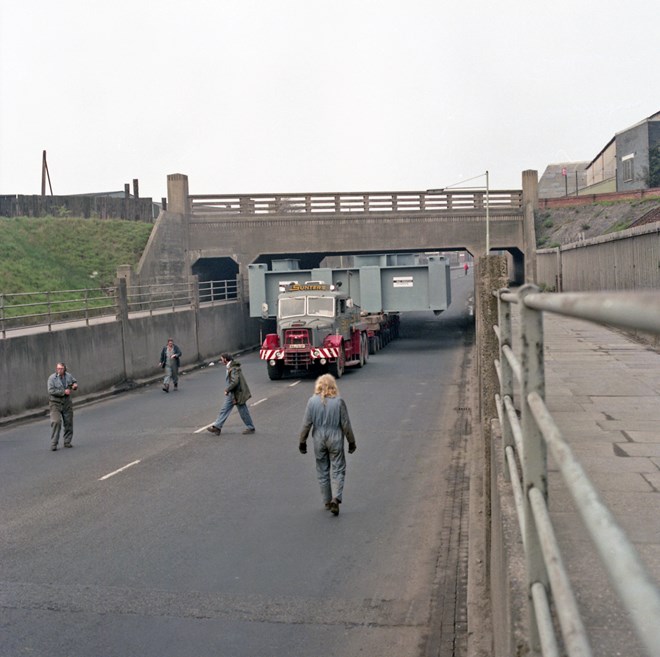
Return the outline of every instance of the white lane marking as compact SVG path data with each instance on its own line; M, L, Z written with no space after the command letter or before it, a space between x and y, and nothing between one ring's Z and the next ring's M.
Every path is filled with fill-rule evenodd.
M139 463L140 463L140 459L130 463L117 470L107 474L103 476L98 481L102 481L111 477L125 470L130 467Z
M253 407L263 402L267 401L268 398L264 398L250 405Z
M194 432L195 434L200 433L205 430L209 427L212 426L213 423L208 424L210 425L206 425L202 427Z
M302 381L300 380L299 380L289 385L289 387L293 387L297 385Z

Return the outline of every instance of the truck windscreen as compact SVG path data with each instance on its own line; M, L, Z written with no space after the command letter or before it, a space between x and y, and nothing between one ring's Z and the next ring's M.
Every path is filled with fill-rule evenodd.
M305 297L295 297L291 298L279 299L279 318L284 319L295 317L304 316L305 312Z
M316 316L332 318L334 315L334 298L330 297L308 297L308 305L307 314L310 316Z

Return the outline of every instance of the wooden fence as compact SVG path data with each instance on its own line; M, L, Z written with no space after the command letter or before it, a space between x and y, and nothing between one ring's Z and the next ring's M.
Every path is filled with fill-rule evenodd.
M158 207L153 202L151 198L122 197L102 195L41 196L37 195L1 195L0 200L0 216L11 217L25 216L30 217L57 216L71 216L89 218L112 219L121 219L153 223L158 214Z

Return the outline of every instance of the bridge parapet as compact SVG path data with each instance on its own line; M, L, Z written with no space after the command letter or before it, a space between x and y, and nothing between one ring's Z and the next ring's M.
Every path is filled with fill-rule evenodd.
M489 191L487 200L485 190L435 191L307 193L228 195L221 194L189 196L193 215L243 215L322 214L365 213L415 213L419 212L450 213L485 211L486 205L493 211L521 212L523 204L522 190L497 190Z

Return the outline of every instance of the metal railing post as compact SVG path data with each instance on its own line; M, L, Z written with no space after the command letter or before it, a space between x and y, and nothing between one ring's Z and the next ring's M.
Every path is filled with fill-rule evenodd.
M195 312L198 313L200 308L200 298L199 287L200 283L198 275L193 275L189 283L191 296L191 305Z
M532 590L533 584L540 583L548 591L549 582L540 541L529 496L530 490L537 489L547 501L547 456L545 442L531 411L527 396L534 391L543 399L545 398L543 326L542 312L525 306L524 299L528 294L538 292L538 288L533 285L525 285L519 289L521 344L521 424L523 439L523 452L521 456L523 478L525 533L525 548L527 567L527 588L530 625L530 646L532 650L540 651L540 639L538 625L535 617Z
M502 300L501 295L505 290L500 290L498 294L498 305L499 347L500 375L501 373L500 392L503 407L508 396L513 403L514 395L513 369L504 351L505 346L512 347L512 333L511 306L509 302ZM514 445L513 432L506 408L503 413L502 436L503 459L506 463L506 448ZM509 469L504 467L504 475L505 481L510 481Z
M51 304L51 292L47 290L46 294L47 304L47 315L48 319L47 324L49 333L51 330L52 332L52 327Z

